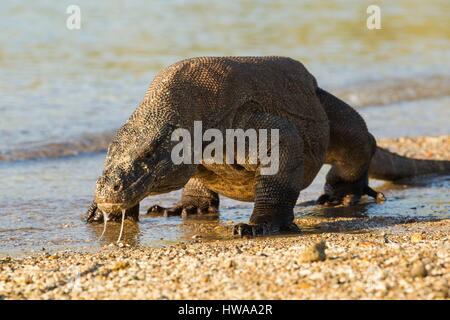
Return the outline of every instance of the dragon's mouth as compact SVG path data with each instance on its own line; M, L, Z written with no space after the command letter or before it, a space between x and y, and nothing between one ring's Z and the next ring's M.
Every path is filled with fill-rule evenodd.
M111 201L113 199L107 199L109 200L98 198L96 198L95 201L99 210L102 212L107 213L121 213L123 210L127 210L133 207L137 204L144 198L145 198L145 195L139 196L137 193L136 196L129 200L123 201L119 201L115 202Z
M120 212L129 208L131 206L128 206L124 203L115 203L101 202L97 202L98 209L103 212L110 213Z

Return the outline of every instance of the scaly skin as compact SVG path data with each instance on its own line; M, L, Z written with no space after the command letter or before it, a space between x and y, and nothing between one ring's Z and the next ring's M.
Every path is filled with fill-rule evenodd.
M363 119L356 111L344 102L322 89L318 89L317 93L330 121L330 142L326 157L326 163L333 165L326 178L325 192L318 200L318 204L329 204L336 205L357 203L364 194L375 198L378 203L385 200L384 195L373 190L368 185L368 177L393 181L420 175L433 174L450 174L450 161L419 160L403 157L376 146L376 142L374 138L369 132Z
M368 187L368 176L397 177L395 161L417 163L415 159L399 158L378 148L363 119L350 106L318 87L315 79L302 64L290 58L278 57L205 57L184 60L167 67L154 79L141 104L117 133L108 150L103 174L97 181L95 201L89 212L92 221L99 211L115 214L125 210L127 215L136 216L136 208L141 200L149 195L165 193L184 187L182 198L173 208L151 207L148 212L168 215L217 213L220 194L242 201L251 201L255 203L249 224L238 224L233 231L240 235L268 234L283 231L298 232L298 227L293 222L293 209L300 192L310 184L323 164L328 163L332 165L320 203L353 204L364 194L383 200L382 195ZM173 165L170 156L174 143L169 139L175 128L187 128L193 137L193 121L202 121L203 129L216 128L224 133L227 128L279 129L279 172L274 175L260 175L260 164L191 164ZM413 171L402 170L401 177L433 172L449 172L449 162L427 161L415 166ZM388 158L390 163L379 163Z

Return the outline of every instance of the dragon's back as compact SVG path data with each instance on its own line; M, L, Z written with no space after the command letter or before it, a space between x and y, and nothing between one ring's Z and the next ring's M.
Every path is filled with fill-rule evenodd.
M249 101L256 102L263 112L273 113L283 116L320 121L327 121L327 117L316 95L317 84L315 79L300 62L287 57L266 56L268 57L197 57L180 61L162 70L155 78L146 94L146 99L154 99L169 103L171 107L177 109L180 114L195 114L199 120L213 117L222 122L227 115L232 113Z

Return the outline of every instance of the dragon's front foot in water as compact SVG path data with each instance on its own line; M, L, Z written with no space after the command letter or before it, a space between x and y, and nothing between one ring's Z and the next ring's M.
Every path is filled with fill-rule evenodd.
M185 217L193 215L218 214L218 207L211 205L198 205L186 203L178 204L168 208L162 207L158 205L154 205L147 210L147 214L152 215L163 215L164 217L177 216Z
M87 211L86 214L86 223L104 223L105 215L99 210L97 205L94 200ZM125 219L128 219L138 223L139 219L139 203L133 207L125 210ZM122 213L116 214L107 214L107 220L110 221L121 222L122 218Z
M162 215L166 217L175 216L179 216L184 217L196 215L218 215L219 201L219 197L217 193L210 190L204 185L202 181L196 178L191 178L185 186L181 198L174 206L167 208L156 205L152 206L147 210L147 214L157 216Z
M263 236L282 233L289 234L296 234L301 232L300 228L294 223L291 223L287 225L283 226L274 225L266 223L258 224L253 224L239 223L234 226L232 231L232 235L238 237L246 237Z
M166 217L174 216L178 216L185 217L195 215L204 215L208 214L213 215L218 215L219 199L217 195L210 192L212 193L200 196L183 195L181 200L173 206L168 208L162 207L158 205L154 205L147 210L147 214L152 215L162 215Z

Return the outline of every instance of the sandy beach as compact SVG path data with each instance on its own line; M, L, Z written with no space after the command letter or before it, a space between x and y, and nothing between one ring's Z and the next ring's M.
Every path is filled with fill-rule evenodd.
M21 258L6 257L0 260L0 299L7 299L448 299L450 295L450 221L427 218L369 216L365 217L308 217L295 220L303 231L301 235L263 237L251 239L229 239L213 241L195 237L190 241L159 248L133 248L126 246L109 245L95 253L82 253L70 251L54 253L47 253ZM380 141L380 145L403 154L423 158L450 159L450 136L436 137L403 138ZM227 235L232 227L224 224L220 231Z

